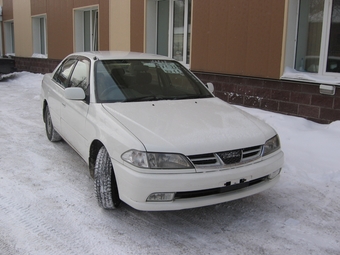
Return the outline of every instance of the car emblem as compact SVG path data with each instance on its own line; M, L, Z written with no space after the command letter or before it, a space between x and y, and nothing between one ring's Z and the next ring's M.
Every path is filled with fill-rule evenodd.
M217 153L218 155L225 164L233 164L241 162L242 154L241 150L232 150L234 151L230 151Z

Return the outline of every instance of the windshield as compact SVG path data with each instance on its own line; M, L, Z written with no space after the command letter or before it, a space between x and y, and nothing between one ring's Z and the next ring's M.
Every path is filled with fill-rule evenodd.
M98 102L127 102L184 99L213 97L210 93L200 81L177 62L168 60L104 60L96 62L95 70L96 96Z

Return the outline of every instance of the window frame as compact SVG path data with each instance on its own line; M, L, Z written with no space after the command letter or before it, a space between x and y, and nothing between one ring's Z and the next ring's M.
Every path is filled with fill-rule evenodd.
M157 32L158 28L158 4L163 0L148 0L147 5L146 33L146 47L145 51L148 53L157 54L158 52L158 36ZM192 0L181 0L184 4L184 21L183 36L184 34L183 42L183 46L182 59L181 63L189 69L190 64L191 52L191 35L188 39L188 31L192 32L191 31L191 23L193 22L188 23L189 14L192 15ZM168 11L169 9L168 30L168 36L167 47L168 49L167 56L173 59L175 55L173 51L174 39L174 10L175 2L180 0L167 0L169 3ZM189 11L189 1L191 1L191 6ZM192 18L190 15L190 21ZM189 54L187 53L189 49Z
M14 27L14 21L12 20L8 20L10 21L4 21L4 33L5 41L4 39L5 45L5 54L8 55L15 55L15 46Z
M83 8L74 9L73 16L74 14L74 51L77 52L91 51L95 51L99 50L99 5ZM89 18L90 24L88 33L90 36L90 40L87 42L85 42L85 33L86 35L85 26L85 20L84 22L86 12L90 12ZM85 48L87 43L89 43L89 49Z
M334 85L339 85L340 77L340 73L326 71L328 52L332 11L333 0L324 0L323 16L323 20L321 36L320 54L319 63L319 68L317 73L302 71L295 69L295 65L297 54L297 43L298 37L300 0L289 0L287 8L286 33L285 54L285 58L283 62L284 69L282 73L281 79L304 81L315 83L322 83Z
M191 64L190 63L190 52L189 55L189 60L188 58L187 49L190 48L190 38L188 41L188 33L189 29L191 32L191 28L190 26L189 28L188 18L190 12L191 14L191 10L189 13L189 2L190 0L181 1L175 0L170 0L170 6L171 4L170 11L169 24L169 28L170 34L172 37L169 41L169 50L168 54L171 58L175 58L174 46L175 42L175 28L174 23L175 7L175 3L176 1L180 2L184 2L184 14L183 21L184 19L183 36L183 51L181 56L183 60L178 62L187 65ZM190 21L190 25L191 27L191 22Z
M88 68L86 88L84 89L83 86L77 86L82 88L83 89L85 93L86 97L84 101L85 103L89 104L90 100L90 94L91 85L90 87L91 81L90 83L91 75L91 60L86 57L82 56L70 56L70 57L64 60L55 72L52 78L53 81L58 84L61 88L65 89L70 87L74 87L76 86L72 86L71 81L74 72L77 67L79 62L87 62L88 66ZM68 74L63 83L60 78L59 80L60 74L64 69L63 67L69 62L71 62L71 66L70 70Z
M72 55L72 57L65 59L62 63L58 68L54 74L52 78L58 85L64 89L68 87L69 87L69 81L72 74L73 70L77 63L77 57L73 57ZM61 77L61 72L65 71L64 70L64 66L69 62L71 62L71 66L70 70L68 74L64 81L60 81L62 80L58 78Z
M48 56L47 43L47 22L46 15L38 15L40 16L36 16L32 17L32 25L33 45L33 54L39 54L43 55L47 57ZM41 26L41 21L43 21L43 28ZM42 32L43 29L43 33Z

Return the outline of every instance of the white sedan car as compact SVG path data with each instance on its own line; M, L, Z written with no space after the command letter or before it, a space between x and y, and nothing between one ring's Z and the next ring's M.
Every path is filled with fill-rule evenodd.
M62 139L72 146L89 165L89 173L94 179L96 196L100 206L106 209L113 209L123 202L139 210L175 210L212 205L249 196L268 189L278 182L284 158L277 133L267 124L215 97L212 84L205 85L192 73L178 62L166 57L141 53L121 52L87 52L71 54L62 61L53 73L45 75L42 82L41 98L43 113L47 136L50 141L58 141Z

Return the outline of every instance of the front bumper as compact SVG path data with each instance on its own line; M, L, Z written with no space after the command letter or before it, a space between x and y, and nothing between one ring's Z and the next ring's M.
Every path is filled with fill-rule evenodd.
M256 163L229 169L211 172L174 174L166 173L162 174L142 173L134 171L128 166L113 160L114 168L120 196L120 199L135 209L149 211L155 211L178 210L206 206L225 202L249 196L263 191L271 187L277 183L281 175L277 175L273 180L266 177L283 167L284 156L282 151L279 151L270 157ZM224 189L226 183L230 183L231 185L240 183L240 180L247 182L254 182L253 185L235 190L231 190L227 192L191 196L178 196L173 201L167 202L147 202L147 197L151 194L157 192L172 192L180 194L197 193L208 190ZM259 182L253 181L260 178Z

